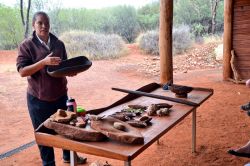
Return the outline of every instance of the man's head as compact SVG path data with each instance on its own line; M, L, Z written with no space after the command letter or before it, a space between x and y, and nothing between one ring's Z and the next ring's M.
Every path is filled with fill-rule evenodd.
M32 26L38 37L44 41L47 42L49 35L50 25L50 21L49 17L45 12L39 11L40 12L36 12L33 16L32 22Z

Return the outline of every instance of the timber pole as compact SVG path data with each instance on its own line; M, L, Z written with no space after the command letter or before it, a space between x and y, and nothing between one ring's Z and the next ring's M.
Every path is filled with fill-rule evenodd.
M230 63L231 58L232 42L232 31L233 7L233 0L225 0L224 3L224 28L223 45L223 80L225 81L232 77L232 71Z
M159 38L159 42L160 62L160 80L161 84L164 84L171 80L172 82L173 80L173 67L172 48L172 37L173 17L173 0L160 0L160 19Z

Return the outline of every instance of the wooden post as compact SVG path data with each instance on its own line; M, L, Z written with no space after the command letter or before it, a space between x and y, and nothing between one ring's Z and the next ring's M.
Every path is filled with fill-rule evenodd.
M161 0L160 3L160 19L159 42L160 62L160 80L161 84L165 84L167 82L171 80L173 80L173 67L172 48L172 36L173 16L173 0Z
M224 29L223 46L223 80L225 80L225 81L232 77L232 73L230 61L231 59L232 41L232 31L233 7L233 0L225 0L224 3Z

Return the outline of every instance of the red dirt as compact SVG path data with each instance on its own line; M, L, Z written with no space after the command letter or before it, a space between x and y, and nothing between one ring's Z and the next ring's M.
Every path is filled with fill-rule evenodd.
M197 109L197 153L191 154L191 128L192 120L190 115L166 134L160 138L160 146L155 143L132 161L132 165L137 166L150 166L154 165L161 166L170 165L183 166L202 166L228 166L243 165L250 162L250 160L243 158L238 158L227 154L227 149L240 147L248 141L250 136L249 119L245 112L239 110L239 106L249 101L250 91L245 86L222 81L222 72L221 68L216 67L213 69L197 70L178 73L174 73L174 83L200 87L214 88L214 95ZM159 82L159 75L150 75L142 69L139 64L144 62L149 56L141 54L136 47L133 45L128 47L130 52L128 56L113 60L94 61L92 67L87 71L69 79L69 95L75 98L78 104L83 106L87 109L91 109L106 106L112 103L126 94L110 90L113 87L122 87L128 89L136 89L151 82ZM0 51L0 105L1 103L0 115L1 119L0 124L0 154L1 154L34 140L33 130L26 106L26 78L21 78L16 71L15 66L16 51ZM28 166L41 165L41 162L37 146L33 146L25 150L4 159L0 160L0 165L9 166L23 165ZM94 161L107 162L114 166L121 166L125 163L121 161L89 155L85 155L89 158L87 165ZM62 166L68 164L63 164L61 158L61 150L57 149L55 151L57 165Z

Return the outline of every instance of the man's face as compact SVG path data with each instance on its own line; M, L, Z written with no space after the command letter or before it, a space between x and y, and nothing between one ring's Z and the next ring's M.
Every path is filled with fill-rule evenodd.
M49 32L50 26L49 20L46 16L42 15L38 15L36 18L36 21L33 23L33 27L38 37L45 41L47 41L49 36Z

